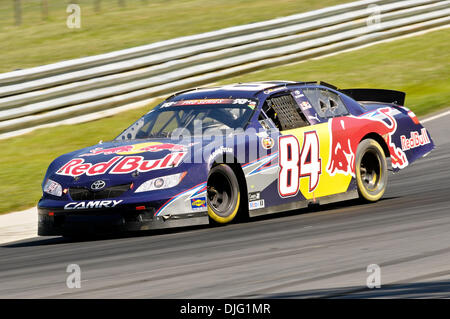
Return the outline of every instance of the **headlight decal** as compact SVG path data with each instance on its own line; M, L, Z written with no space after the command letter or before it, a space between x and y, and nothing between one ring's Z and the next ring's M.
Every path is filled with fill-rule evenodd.
M62 186L58 183L50 179L47 179L46 183L45 183L43 191L48 194L56 196L61 197L63 192L62 191Z
M180 173L163 176L149 180L140 185L136 190L135 193L146 192L156 190L160 190L174 187L180 183L187 173L188 172L184 172Z

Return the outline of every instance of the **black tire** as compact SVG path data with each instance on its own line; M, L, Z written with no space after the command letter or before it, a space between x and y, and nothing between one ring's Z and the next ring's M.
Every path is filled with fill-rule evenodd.
M387 164L385 155L383 150L379 143L372 139L369 138L362 141L358 146L356 154L355 166L357 187L360 198L365 201L374 202L380 199L384 194L387 184Z
M224 164L220 164L213 167L209 173L207 185L207 197L208 215L213 221L220 224L224 224L232 222L236 217L240 208L241 202L241 195L238 180L234 172L230 166Z

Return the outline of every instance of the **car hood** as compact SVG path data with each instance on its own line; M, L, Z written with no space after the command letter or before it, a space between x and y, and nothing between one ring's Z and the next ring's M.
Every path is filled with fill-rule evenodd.
M110 180L112 184L120 184L130 180L131 176L135 181L176 173L183 170L190 169L186 166L192 166L192 153L203 152L206 146L213 144L209 149L214 150L214 144L221 145L215 140L200 138L193 138L177 141L162 138L145 140L117 141L102 143L65 154L55 159L49 167L43 182L48 178L62 182L66 185L83 185L99 179Z
M89 147L70 153L72 157L82 157L92 163L96 163L118 156L142 156L145 160L161 158L161 155L166 155L172 152L184 152L189 151L193 144L191 139L188 143L176 142L170 139L153 139L151 140L138 140L119 142L115 141L102 143Z

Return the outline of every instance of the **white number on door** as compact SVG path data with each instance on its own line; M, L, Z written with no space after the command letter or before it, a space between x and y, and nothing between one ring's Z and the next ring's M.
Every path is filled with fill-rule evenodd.
M299 142L296 137L291 135L279 137L279 168L278 189L281 197L287 197L294 196L298 193L300 182L300 178L305 177L309 177L309 192L314 191L319 182L321 171L321 164L319 138L316 131L304 132L303 144L300 152Z

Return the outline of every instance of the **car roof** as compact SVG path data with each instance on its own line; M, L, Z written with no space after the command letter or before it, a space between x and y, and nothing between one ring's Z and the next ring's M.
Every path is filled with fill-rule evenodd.
M285 86L295 84L300 84L305 82L283 81L262 81L260 82L254 82L240 83L221 86L213 87L207 87L191 89L179 92L168 98L174 101L178 100L195 99L219 98L230 97L249 98L253 97L260 91L281 86Z

